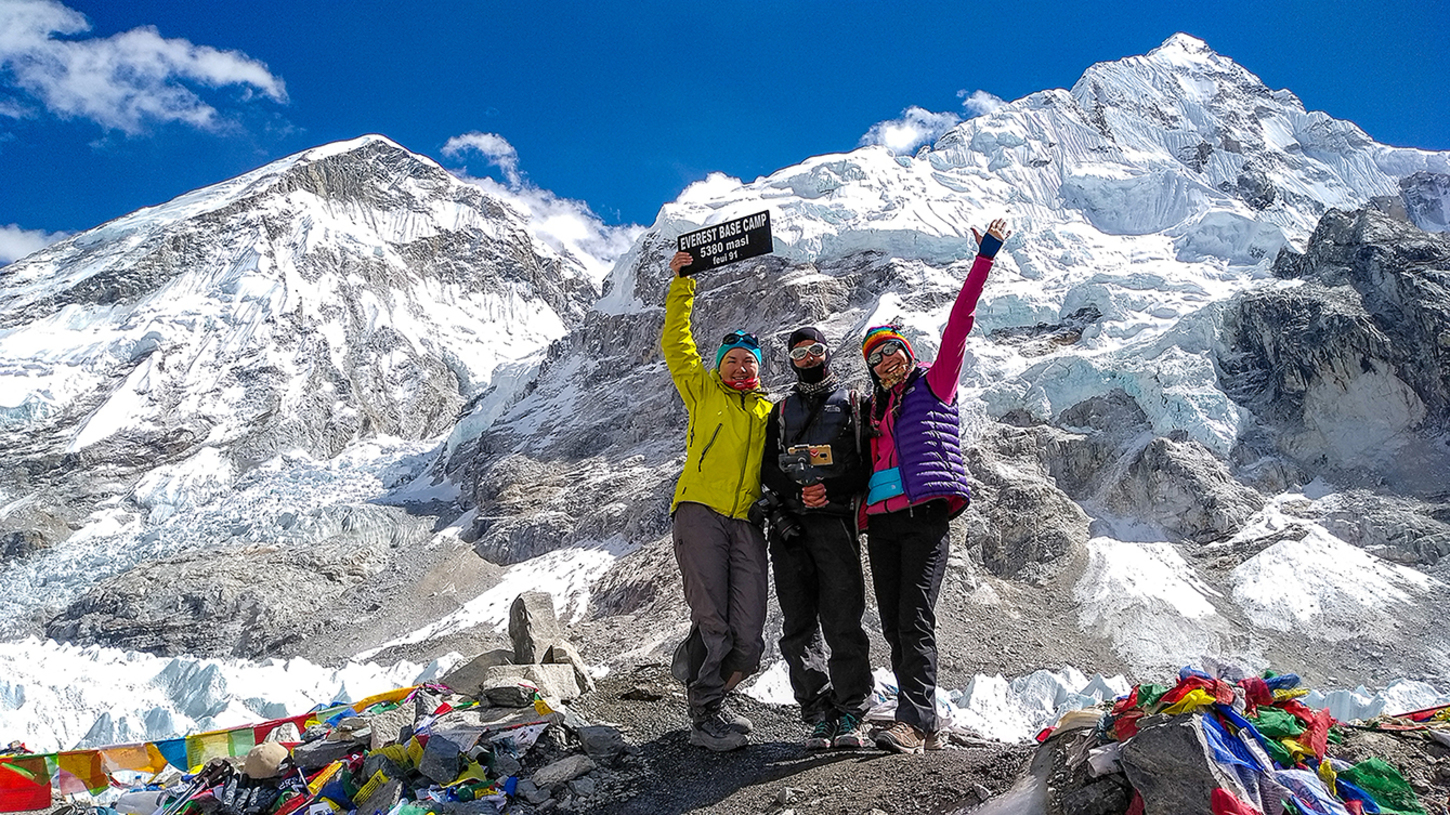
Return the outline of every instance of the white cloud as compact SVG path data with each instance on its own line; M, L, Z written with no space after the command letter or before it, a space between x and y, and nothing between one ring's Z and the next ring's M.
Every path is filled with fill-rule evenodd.
M530 222L533 233L554 250L571 254L583 264L596 284L603 281L617 259L629 249L646 227L631 224L616 226L607 225L592 212L584 202L560 197L552 192L529 185L508 187L490 178L476 178L460 175L461 180L478 186L523 214Z
M510 187L519 188L522 182L518 167L518 158L517 151L508 141L498 134L474 131L450 138L441 150L444 155L456 159L470 151L476 151L502 171Z
M884 145L897 154L913 152L920 145L933 142L961 121L961 117L951 112L935 113L913 105L902 112L901 118L877 123L860 139L859 145Z
M962 106L971 116L978 116L992 113L1006 104L1005 100L981 89L970 92L959 90L957 96L963 99Z
M478 186L517 210L529 220L532 232L552 249L572 255L582 263L597 283L603 280L616 260L627 251L645 228L637 225L609 226L591 211L586 203L561 197L550 191L541 189L526 181L519 169L517 151L505 138L497 134L474 131L449 138L441 150L444 156L457 159L471 151L479 153L504 173L507 185L490 178L473 178L464 173L456 173L461 180Z
M740 180L717 171L713 171L707 174L706 178L689 184L676 199L676 203L684 204L695 203L704 204L721 199L738 190L741 186Z
M280 103L287 100L284 83L262 63L238 51L225 51L179 39L164 39L154 26L144 26L103 38L73 38L92 30L85 16L55 0L0 0L0 80L58 117L89 119L107 128L136 135L151 123L179 122L206 129L218 128L221 118L217 110L192 89L240 86L244 102L261 95ZM13 117L26 114L25 106L14 101L0 106L0 114Z
M0 265L8 264L69 236L66 232L48 233L42 230L31 230L23 229L16 224L0 225Z

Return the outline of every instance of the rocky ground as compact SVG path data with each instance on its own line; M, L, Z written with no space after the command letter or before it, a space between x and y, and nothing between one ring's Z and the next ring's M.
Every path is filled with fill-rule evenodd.
M588 812L625 814L708 813L720 815L848 814L952 812L1008 788L1031 755L1031 747L987 742L955 743L943 751L911 756L868 750L807 751L801 743L807 732L791 709L761 704L745 696L733 702L756 726L748 747L721 755L689 745L683 687L671 677L664 665L648 665L600 680L595 691L571 705L570 710L590 722L616 725L639 751L600 786L615 793L612 801L593 797Z
M990 799L995 807L1020 798L1001 795L1013 787L1035 766L1036 745L1007 744L985 740L956 740L944 751L910 757L878 751L807 751L800 743L805 731L788 708L760 704L745 696L733 702L757 727L746 749L719 754L689 745L682 688L662 665L649 665L603 679L594 691L569 706L572 713L590 722L616 725L636 751L614 767L594 772L595 786L587 799L557 798L520 813L577 812L633 814L710 813L717 815L891 815L898 813L964 814ZM1412 787L1427 815L1450 813L1450 749L1414 732L1369 731L1358 727L1343 727L1344 742L1331 745L1329 755L1353 763L1376 757L1396 767ZM1114 812L1119 809L1072 809L1070 789L1049 793L1046 803L1034 805L1033 812ZM569 749L563 745L531 754L525 768L548 762Z

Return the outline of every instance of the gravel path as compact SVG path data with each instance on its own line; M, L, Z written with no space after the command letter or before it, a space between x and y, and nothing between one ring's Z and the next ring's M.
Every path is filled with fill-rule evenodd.
M647 666L600 681L598 689L570 707L588 722L616 725L640 751L601 785L612 792L612 804L592 799L589 812L629 814L708 813L719 815L851 814L948 812L1008 788L1032 753L1030 747L994 743L954 744L947 750L916 756L896 755L877 750L808 751L800 744L807 732L792 709L765 705L737 694L731 703L756 724L748 747L722 754L689 745L683 690L663 666Z

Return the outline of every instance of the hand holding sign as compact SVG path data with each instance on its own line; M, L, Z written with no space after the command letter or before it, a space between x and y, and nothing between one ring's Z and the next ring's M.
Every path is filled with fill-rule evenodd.
M703 228L680 236L677 245L679 252L670 263L677 275L691 275L730 263L773 252L769 213L765 211L738 219ZM688 261L677 266L680 254L687 255Z

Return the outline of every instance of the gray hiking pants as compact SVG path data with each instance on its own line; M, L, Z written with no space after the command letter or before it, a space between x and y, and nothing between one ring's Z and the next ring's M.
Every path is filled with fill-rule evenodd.
M725 697L727 678L738 671L746 677L757 671L765 648L763 636L768 592L768 559L762 531L750 522L724 516L701 504L686 501L677 506L673 521L673 544L693 625L699 630L705 649L705 657L693 681L686 687L691 716L697 718L718 707Z

